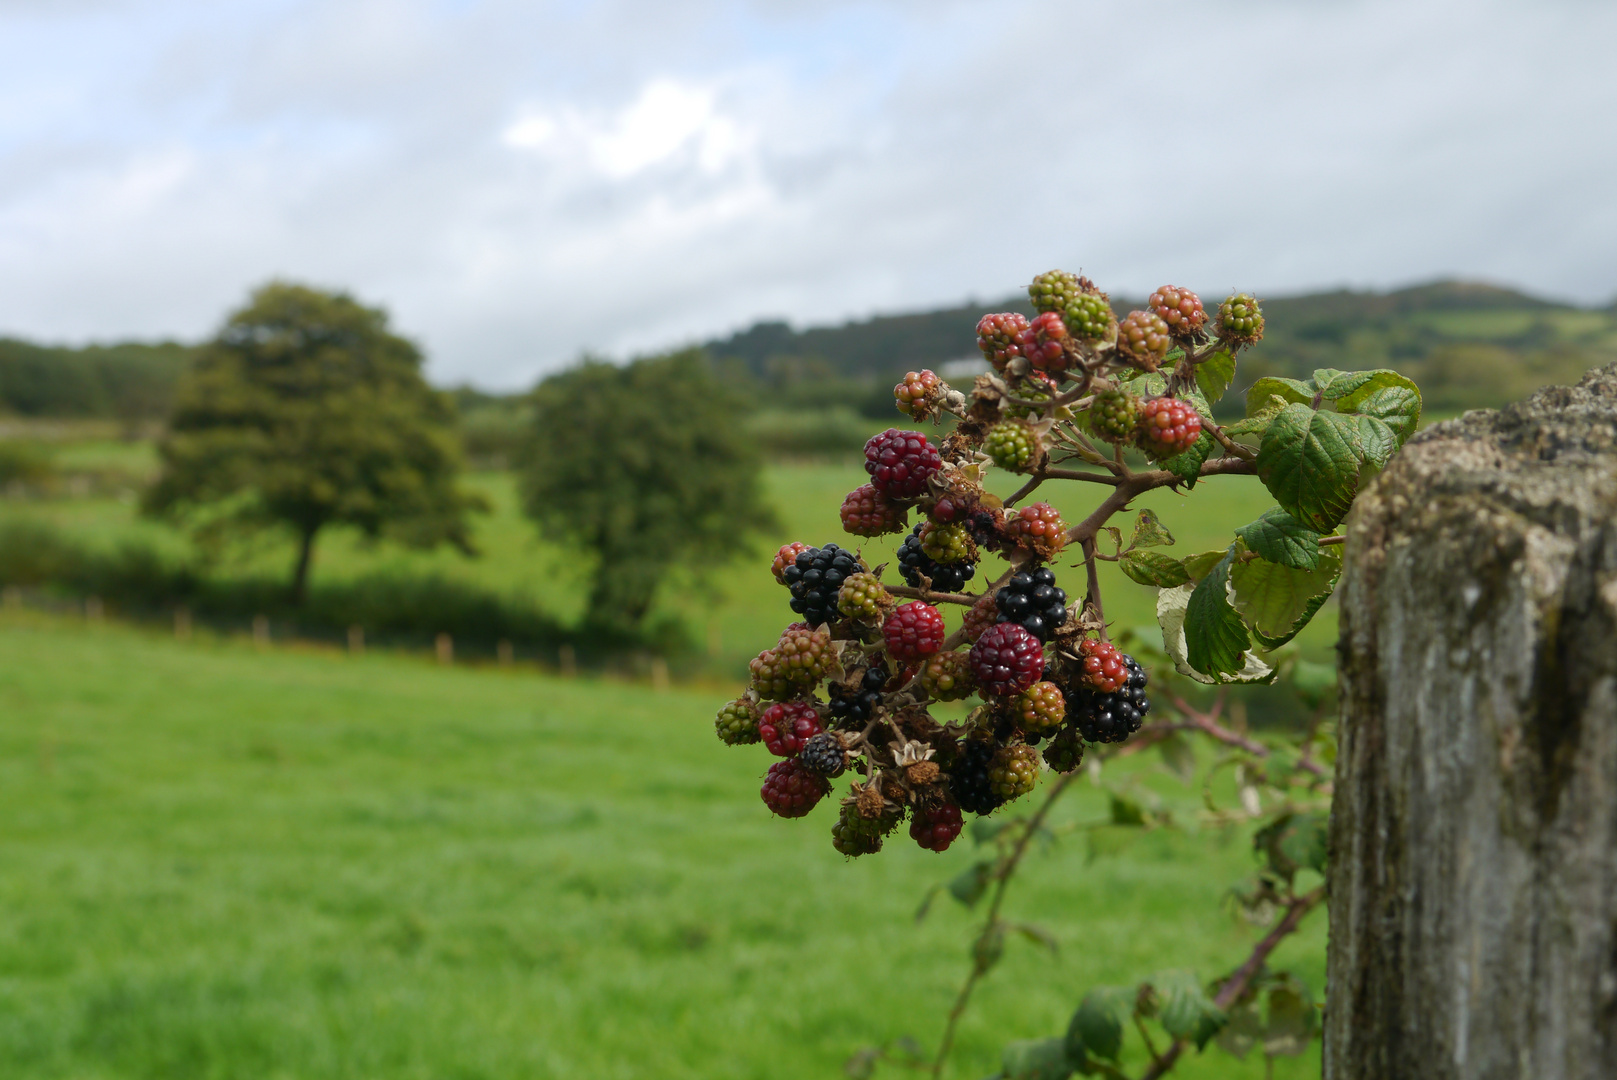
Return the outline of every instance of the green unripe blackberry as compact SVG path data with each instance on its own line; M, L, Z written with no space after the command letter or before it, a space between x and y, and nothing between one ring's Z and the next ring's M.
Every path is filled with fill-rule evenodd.
M971 553L969 534L963 525L956 523L945 524L929 521L921 529L919 536L921 550L936 563L945 565L957 563L967 560Z
M1262 339L1264 328L1264 318L1257 300L1249 294L1236 294L1225 300L1220 306L1216 317L1215 326L1218 336L1235 342L1251 344Z
M918 682L934 698L941 701L951 701L965 698L973 692L975 684L967 654L960 652L943 652L933 656L923 663L918 674Z
M865 819L858 814L856 806L850 804L845 806L831 830L833 847L840 853L851 858L879 852L884 842L879 819Z
M1041 681L1020 692L1013 701L1014 716L1018 726L1026 733L1042 736L1051 734L1065 721L1065 700L1060 688L1053 682Z
M1060 773L1069 773L1076 770L1082 763L1084 751L1084 743L1075 727L1067 727L1058 732L1057 736L1043 749L1043 757L1047 765L1053 770Z
M1033 747L1023 745L1002 748L995 755L989 767L990 786L995 796L1005 801L1013 800L1031 791L1035 786L1040 766L1039 754Z
M1114 388L1101 391L1096 395L1088 413L1091 425L1097 434L1110 442L1123 443L1133 440L1139 421L1139 399L1123 390Z
M891 596L875 575L866 571L851 576L844 582L838 595L838 609L845 616L872 625L879 625L883 620L885 610L891 606Z
M757 743L760 739L757 708L749 699L743 698L729 702L718 712L715 723L716 732L720 740L729 745L743 745Z
M1031 377L1016 384L1011 390L1014 397L1037 403L1036 407L1008 401L1004 402L1002 409L1004 415L1013 418L1024 418L1042 414L1044 407L1054 398L1055 390L1048 376L1041 372L1034 372Z
M1012 471L1022 471L1035 457L1038 449L1035 435L1023 424L1013 419L997 423L989 432L984 441L983 449L999 467Z
M1117 342L1118 351L1148 371L1154 371L1167 355L1170 345L1170 332L1167 323L1154 312L1137 310L1132 312L1119 324Z
M1108 339L1115 330L1116 319L1106 296L1085 279L1064 271L1054 270L1037 276L1028 287L1030 299L1038 312L1054 312L1061 317L1069 334L1074 338L1099 341Z

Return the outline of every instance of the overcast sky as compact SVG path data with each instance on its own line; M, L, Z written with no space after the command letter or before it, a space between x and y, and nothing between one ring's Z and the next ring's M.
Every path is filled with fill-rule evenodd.
M1111 291L1137 294L1168 281L1218 295L1233 285L1275 295L1337 285L1389 287L1445 276L1490 280L1588 303L1617 295L1617 5L1604 0L1152 3L607 2L0 0L0 332L61 341L208 334L252 286L275 275L344 289L390 309L397 327L424 345L436 380L515 388L587 350L621 356L729 331L770 315L805 324L1007 295L1042 269L1082 269Z

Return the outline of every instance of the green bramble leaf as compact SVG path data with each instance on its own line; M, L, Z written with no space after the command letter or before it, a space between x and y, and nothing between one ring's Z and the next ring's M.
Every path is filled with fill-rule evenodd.
M1070 1023L1066 1041L1069 1056L1078 1057L1073 1052L1075 1046L1085 1054L1115 1062L1121 1050L1125 1002L1131 1001L1134 994L1133 988L1094 988L1086 994Z
M1191 582L1200 582L1222 560L1226 553L1226 549L1217 549L1186 557L1181 562Z
M1046 1039L1016 1041L1005 1045L1002 1054L1002 1080L1066 1080L1074 1072L1074 1065L1068 1056L1065 1038L1051 1037Z
M1265 861L1270 871L1288 882L1292 881L1299 870L1307 869L1323 873L1326 865L1328 845L1328 816L1322 812L1283 813L1253 836L1254 849Z
M1143 809L1138 802L1125 796L1114 793L1110 800L1110 820L1112 824L1126 826L1143 826L1145 818Z
M1358 424L1354 418L1310 409L1306 405L1292 404L1277 413L1262 437L1256 461L1259 478L1284 509L1302 524L1324 533L1340 523L1356 496L1363 451Z
M1227 1017L1211 1000L1193 974L1181 971L1168 971L1154 974L1149 981L1159 1000L1158 1017L1165 1031L1174 1038L1185 1038L1194 1041L1199 1051L1227 1023Z
M973 907L985 894L992 876L992 864L988 862L977 862L948 883L947 889L953 897L967 907Z
M1196 365L1195 374L1197 387L1210 405L1220 400L1233 380L1236 369L1236 362L1234 356L1229 350L1222 349L1213 353Z
M1310 382L1270 376L1257 379L1247 392L1247 415L1252 416L1263 410L1271 396L1278 396L1287 402L1308 405L1312 402L1317 388Z
M1268 426L1275 414L1291 403L1288 399L1279 395L1272 395L1257 412L1252 412L1245 418L1223 427L1226 435L1235 436L1261 434Z
M1190 579L1181 561L1155 551L1129 551L1119 559L1119 567L1125 575L1139 584L1163 588L1172 587L1186 582Z
M1262 650L1271 652L1290 642L1306 626L1329 599L1333 590L1326 590L1308 601L1302 613L1289 631L1279 636L1270 636L1254 628L1248 626L1258 645Z
M1172 546L1175 542L1174 538L1160 522L1153 510L1143 508L1137 516L1129 546L1130 550L1160 546Z
M1379 418L1360 414L1355 416L1365 460L1360 476L1362 487L1376 473L1382 469L1401 443L1395 431Z
M1226 1023L1216 1037L1219 1047L1241 1061L1257 1044L1263 1035L1264 1027L1262 1012L1256 1001L1243 1001L1230 1009Z
M1332 402L1337 412L1375 417L1388 425L1395 435L1399 447L1415 431L1420 419L1422 400L1418 386L1406 377L1387 368L1364 372L1340 373L1328 385L1323 383L1322 397Z
M1159 589L1157 601L1157 619L1162 632L1164 651L1173 662L1178 673L1203 684L1270 682L1275 676L1274 670L1267 664L1249 652L1244 657L1245 663L1239 672L1216 678L1199 672L1188 663L1186 635L1184 627L1186 612L1190 598L1197 586L1188 583L1171 589Z
M1272 562L1297 569L1312 570L1317 566L1320 550L1318 542L1320 533L1303 525L1285 511L1277 507L1267 511L1256 521L1235 530L1249 550Z
M1268 992L1266 1022L1262 1038L1263 1052L1269 1056L1299 1056L1306 1052L1317 1028L1317 1012L1305 987L1296 979L1286 976Z
M1237 548L1232 544L1225 556L1197 586L1189 598L1184 619L1188 664L1198 672L1215 677L1240 671L1244 665L1244 654L1250 644L1250 638L1240 617L1230 605L1226 593L1230 570Z
M1204 429L1197 441L1185 450L1161 462L1161 467L1177 476L1185 484L1186 488L1193 488L1200 476L1200 468L1212 454L1218 444L1206 427L1211 422L1204 419Z
M1317 548L1314 569L1301 569L1263 558L1235 562L1228 573L1233 607L1250 628L1266 640L1287 639L1294 635L1323 602L1315 603L1316 598L1330 595L1341 570L1341 553L1338 547Z
M1337 369L1317 369L1312 372L1310 383L1317 388L1326 388L1335 380L1345 373ZM1327 392L1326 399L1331 396Z

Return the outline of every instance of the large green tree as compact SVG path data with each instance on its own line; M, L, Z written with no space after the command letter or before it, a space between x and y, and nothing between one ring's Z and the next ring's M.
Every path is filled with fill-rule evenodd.
M762 491L760 454L737 425L738 400L700 352L692 350L618 366L592 360L542 381L534 393L535 427L526 455L523 479L524 508L547 536L588 552L594 559L589 622L632 629L641 625L669 571L684 564L700 572L745 549L753 533L774 523Z
M451 400L424 382L418 348L388 330L386 313L342 295L275 281L257 290L201 351L180 384L168 433L159 446L163 472L145 499L148 512L185 522L205 541L262 529L290 530L297 546L291 589L294 602L302 602L318 533L330 525L352 526L371 538L385 537L423 548L446 542L471 553L466 516L483 502L457 489L460 454Z

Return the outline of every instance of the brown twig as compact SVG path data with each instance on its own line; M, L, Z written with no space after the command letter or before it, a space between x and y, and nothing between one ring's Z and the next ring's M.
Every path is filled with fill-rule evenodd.
M1172 699L1173 707L1188 719L1184 725L1174 725L1175 730L1195 730L1206 734L1218 741L1237 748L1261 758L1268 758L1271 754L1270 748L1262 743L1224 727L1217 722L1218 707L1208 714L1200 712L1175 694ZM1316 762L1300 757L1297 766L1315 775L1323 777L1326 771Z
M1215 1006L1225 1011L1242 996L1280 942L1297 930L1303 918L1325 898L1325 887L1321 886L1303 896L1290 898L1286 905L1287 911L1280 921L1254 948L1251 954L1224 982L1214 999ZM1177 1038L1169 1047L1142 1075L1141 1080L1156 1080L1172 1069L1189 1042L1183 1038Z
M1013 494L1004 500L1003 506L1008 509L1014 507L1019 501L1038 487L1049 474L1047 470L1040 470L1029 478L1027 482Z
M931 590L907 586L884 586L891 595L923 600L932 603L949 603L971 607L980 597L976 595L961 593L937 592Z
M1075 480L1093 482L1115 486L1123 482L1121 478L1114 475L1073 469L1049 468L1043 471L1043 478Z
M976 985L988 969L977 957L978 948L999 925L999 912L1010 880L1043 822L1059 797L1077 777L1078 773L1068 773L1061 776L1050 790L1044 801L1027 822L1015 845L995 871L996 885L982 930L973 949L973 966L950 1011L936 1057L931 1070L934 1078L940 1077L954 1040L957 1025L967 1006Z

